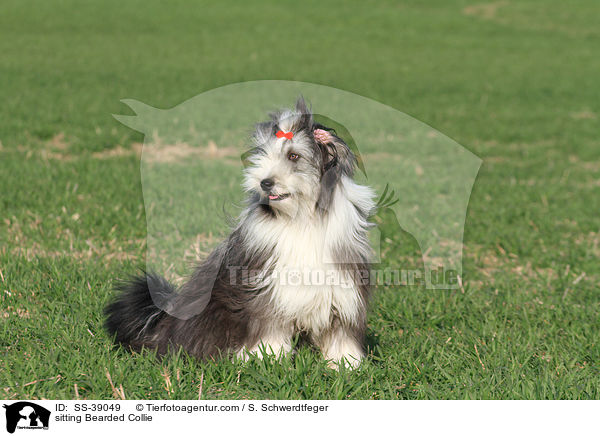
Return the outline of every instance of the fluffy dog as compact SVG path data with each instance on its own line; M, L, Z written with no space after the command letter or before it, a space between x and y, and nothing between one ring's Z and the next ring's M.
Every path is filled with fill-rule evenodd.
M169 348L182 347L191 355L202 359L223 354L238 355L244 359L253 354L272 353L278 355L289 352L296 334L303 333L319 348L332 367L342 364L357 367L364 355L364 342L369 291L369 258L371 251L368 239L369 219L375 208L373 190L352 180L357 158L335 131L315 122L303 99L299 99L294 110L284 110L271 115L271 120L257 125L253 138L254 146L245 156L244 187L248 194L246 205L229 237L198 266L186 284L176 291L165 279L153 274L145 274L121 285L119 298L106 308L106 327L118 342L137 350L147 346L165 354Z

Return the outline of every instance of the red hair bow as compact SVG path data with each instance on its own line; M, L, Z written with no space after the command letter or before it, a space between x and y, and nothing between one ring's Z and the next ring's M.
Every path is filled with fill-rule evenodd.
M285 137L286 139L291 140L293 137L293 132L283 132L282 130L278 130L280 131L277 131L276 136L277 138L281 138Z

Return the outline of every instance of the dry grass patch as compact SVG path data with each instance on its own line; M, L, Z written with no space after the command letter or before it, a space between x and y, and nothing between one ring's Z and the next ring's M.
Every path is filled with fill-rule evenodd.
M26 318L24 319L30 318L30 314L28 310L20 308L16 308L12 306L7 306L5 310L0 311L0 318L4 318L7 319L11 317Z
M591 111L587 110L583 110L583 111L576 112L572 112L570 115L572 118L580 120L585 119L596 119L597 117L595 113Z
M7 230L8 251L14 255L23 257L29 261L39 257L46 258L70 257L76 260L99 258L105 261L137 259L144 248L147 242L145 238L122 240L115 238L106 240L96 237L88 237L84 241L86 248L81 248L81 238L75 235L69 228L59 227L54 230L52 234L44 233L42 241L42 233L39 226L42 221L40 217L34 216L27 226L31 230L40 233L40 240L31 236L29 232L24 230L20 222L15 217L3 220ZM64 248L50 248L43 241L59 241ZM75 219L76 214L71 218Z
M196 147L184 142L179 142L172 144L163 144L159 142L144 144L143 155L144 160L151 163L181 163L189 161L192 158L209 159L213 160L220 159L226 160L229 158L239 159L241 152L235 148L231 147L223 147L219 148L214 141L209 141L206 147Z
M501 7L508 5L508 1L497 1L497 2L478 4L468 6L463 9L463 14L470 16L472 16L486 20L491 20L496 18L497 12Z
M92 158L103 160L112 158L116 158L126 156L140 156L142 151L143 144L135 142L128 148L118 145L114 148L105 150L98 152L92 153Z
M477 267L477 271L484 275L487 279L486 281L491 284L495 283L498 274L509 273L526 283L530 283L536 280L544 279L547 283L558 278L558 274L554 268L548 268L534 267L530 261L525 262L516 255L512 253L507 253L502 247L498 246L496 250L485 248L480 246L469 250L465 250L465 257L472 259ZM469 283L483 285L483 281L475 280Z

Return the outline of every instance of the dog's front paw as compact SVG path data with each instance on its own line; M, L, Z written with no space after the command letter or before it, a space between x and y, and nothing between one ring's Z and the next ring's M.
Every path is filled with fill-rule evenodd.
M277 358L281 358L288 354L291 350L291 345L288 343L267 343L261 342L250 348L246 347L242 348L236 353L237 357L246 362L250 357L255 356L261 359L267 356L274 356Z
M328 367L339 370L341 366L352 369L357 368L360 364L365 355L363 347L353 334L347 330L339 328L334 329L319 337L315 341L320 347L324 357L328 362Z
M339 371L342 366L348 369L355 369L359 367L362 361L362 356L356 357L348 355L338 359L327 359L327 366L332 369Z

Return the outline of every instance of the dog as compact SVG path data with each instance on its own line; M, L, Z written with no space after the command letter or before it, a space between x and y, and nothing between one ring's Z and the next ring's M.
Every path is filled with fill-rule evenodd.
M137 351L146 348L156 349L161 355L174 348L182 347L189 355L202 359L226 355L246 359L253 355L272 354L278 356L291 352L295 337L300 334L319 348L330 366L358 367L365 354L366 319L370 290L368 277L371 252L368 235L375 206L373 190L352 180L357 162L355 154L334 130L316 122L304 99L300 97L293 108L271 114L271 120L257 124L252 138L253 146L244 156L245 166L243 186L248 195L243 209L230 234L196 269L181 289L176 289L162 277L152 273L145 273L119 285L120 296L106 308L106 328L116 341Z

